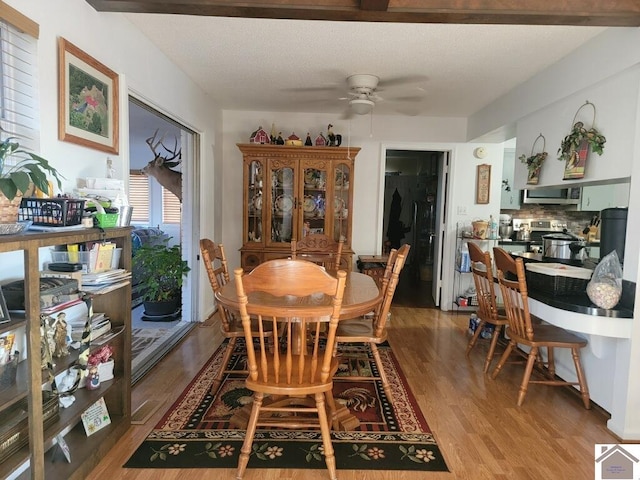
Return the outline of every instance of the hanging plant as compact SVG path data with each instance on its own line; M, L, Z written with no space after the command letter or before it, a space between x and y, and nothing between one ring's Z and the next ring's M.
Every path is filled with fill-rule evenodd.
M521 162L527 165L528 173L527 184L538 184L540 172L542 166L548 155L549 154L545 151L546 139L541 133L534 141L532 147L531 155L527 157L523 154L518 158ZM533 153L536 144L541 138L543 142L542 152L537 153Z
M571 132L564 138L558 151L559 156L557 160L568 162L572 161L572 158L579 149L582 143L586 142L590 150L598 155L602 155L606 138L594 127L596 111L595 105L587 100L578 110L575 115L573 121L573 126ZM586 128L583 122L576 122L576 118L580 110L589 104L593 109L593 117L591 128Z

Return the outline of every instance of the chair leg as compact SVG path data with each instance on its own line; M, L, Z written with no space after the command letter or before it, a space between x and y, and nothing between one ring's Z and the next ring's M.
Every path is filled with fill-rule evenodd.
M466 355L468 356L475 345L481 332L484 327L486 323L486 321L481 319L472 337L468 343L466 351Z
M485 361L484 368L484 373L488 373L489 367L494 355L498 339L502 326L503 325L496 325L494 330L492 339L490 343L490 347Z
M555 378L555 367L554 348L548 345L547 350L548 363L547 367L548 373L551 378Z
M253 398L253 405L246 431L245 435L245 439L241 448L241 452L239 456L236 478L238 480L242 480L245 471L250 457L254 437L257 425L259 415L263 400L264 394L256 391Z
M316 393L315 396L316 405L318 413L320 427L322 435L323 444L326 464L331 480L337 480L335 455L331 440L331 436L325 403L325 395L322 393Z
M519 406L521 406L524 400L527 391L528 385L535 362L536 362L538 347L532 347L529 354L526 366L521 385L520 386L517 404Z
M515 342L510 341L502 355L491 376L492 379L495 379L503 367L512 351L516 346Z
M232 337L226 347L220 367L212 383L210 390L210 394L215 397L221 385L224 375L227 370L228 363L235 348L237 342L237 338Z
M581 394L584 405L586 409L590 409L590 397L585 375L581 364L580 355L578 348L572 348L572 355L574 362L575 366Z
M393 398L392 391L385 373L380 355L376 344L370 343L371 350L378 370L383 388L389 402L393 405Z

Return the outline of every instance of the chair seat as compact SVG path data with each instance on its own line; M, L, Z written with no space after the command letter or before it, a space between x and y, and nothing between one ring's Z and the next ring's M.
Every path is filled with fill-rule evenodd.
M282 357L279 369L280 384L275 384L275 373L270 370L267 382L261 380L261 373L257 381L247 377L246 384L247 388L256 392L260 392L275 395L297 395L301 393L307 394L312 394L326 392L332 390L333 386L333 378L337 371L339 364L338 358L332 357L330 365L330 374L326 382L320 382L320 366L316 363L318 381L312 383L304 381L301 383L296 382L299 377L299 356L295 355L292 358L291 384L286 384L287 374L286 360ZM304 371L302 377L304 380L310 378L310 370L313 363L311 357L306 356L304 363Z
M375 337L373 327L373 320L370 318L354 318L356 319L341 320L338 325L336 336L339 342L347 342L351 341L356 342L369 342L378 341L377 337Z
M229 338L236 337L240 337L244 336L244 332L241 320L240 318L233 316L232 315L229 321L228 328L225 329L225 327L221 325L221 330L224 335ZM253 320L251 323L251 327L252 335L257 337L259 334L259 330L258 326L257 321ZM265 331L271 335L273 330L271 326L265 324L264 327Z
M542 324L535 327L533 340L529 340L511 332L510 334L514 340L518 343L534 346L539 346L564 347L568 348L577 347L583 347L587 345L588 341L579 336L554 325Z

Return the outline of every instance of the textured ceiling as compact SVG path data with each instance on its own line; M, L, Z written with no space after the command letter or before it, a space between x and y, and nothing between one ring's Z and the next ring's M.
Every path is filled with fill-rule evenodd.
M465 117L469 116L560 59L602 31L604 27L371 23L212 17L152 14L124 14L136 26L224 109L288 112L344 113L348 106L347 95L346 76L356 73L376 74L383 82L410 77L418 81L402 82L378 92L382 100L376 103L375 114L396 114Z

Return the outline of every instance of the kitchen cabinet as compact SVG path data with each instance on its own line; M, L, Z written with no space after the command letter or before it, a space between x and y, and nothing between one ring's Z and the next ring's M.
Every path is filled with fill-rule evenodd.
M590 186L586 186L582 188L581 201L581 211L600 211L607 208L618 207L624 207L628 206L629 199L630 183L622 183L620 184L614 184Z
M504 148L503 169L503 183L501 191L501 209L520 209L520 190L514 189L515 175L515 162L516 160L515 149L511 148ZM509 190L507 191L505 187L505 180L507 183Z
M27 464L26 472L19 478L44 479L85 479L100 460L118 441L130 426L131 409L131 288L129 284L105 294L91 296L94 312L105 312L111 321L113 331L120 332L107 342L113 350L114 378L100 383L96 390L79 389L74 393L75 401L68 408L60 408L58 419L43 425L42 389L48 378L41 369L41 357L39 272L41 263L40 252L42 247L109 240L122 249L120 267L131 270L131 228L91 229L50 233L29 232L19 235L0 236L0 255L10 252L22 252L24 260L25 300L26 308L22 319L13 314L11 323L0 325L0 334L24 328L27 345L26 359L19 363L16 384L0 390L0 413L27 399L29 444L9 455L0 465L0 479L15 475ZM112 423L87 437L81 419L81 414L101 398L104 398ZM67 462L60 453L52 462L53 452L47 451L53 446L55 437L62 433L70 450L71 462ZM78 361L78 350L72 350L70 355L55 359L54 374L59 375Z
M266 260L290 257L292 240L297 240L311 233L325 234L337 241L344 239L343 256L345 266L351 270L353 254L351 247L352 232L354 160L360 149L351 147L302 147L254 144L237 144L243 155L243 236L241 252L241 266L248 271Z

